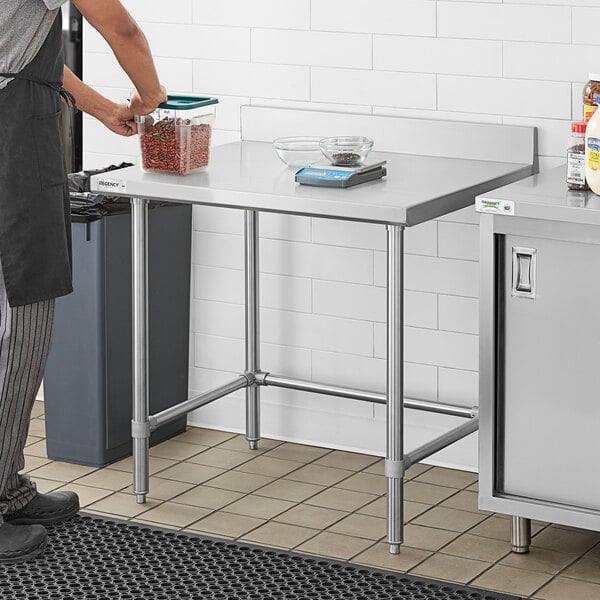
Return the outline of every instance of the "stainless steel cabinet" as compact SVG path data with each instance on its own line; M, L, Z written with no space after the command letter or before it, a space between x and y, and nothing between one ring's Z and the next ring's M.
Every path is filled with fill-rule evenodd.
M600 227L586 224L485 214L481 218L481 325L480 348L481 381L480 416L480 508L520 517L600 530Z

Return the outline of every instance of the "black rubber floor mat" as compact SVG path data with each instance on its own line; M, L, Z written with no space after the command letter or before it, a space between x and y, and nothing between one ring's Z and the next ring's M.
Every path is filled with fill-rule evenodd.
M0 598L22 600L264 600L517 600L513 596L325 559L251 545L87 515L81 515L65 523L49 527L49 543L44 555L30 562L13 565L0 565Z

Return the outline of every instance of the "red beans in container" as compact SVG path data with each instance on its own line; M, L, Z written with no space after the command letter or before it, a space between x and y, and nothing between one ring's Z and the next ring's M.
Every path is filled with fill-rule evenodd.
M141 167L143 171L184 175L208 166L210 153L211 130L215 115L215 106L219 101L215 98L184 96L169 96L167 102L160 105L152 114L136 118L141 148Z

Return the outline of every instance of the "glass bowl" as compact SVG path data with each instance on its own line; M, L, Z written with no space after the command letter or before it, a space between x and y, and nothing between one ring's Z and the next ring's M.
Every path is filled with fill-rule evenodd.
M373 145L373 140L369 138L360 136L344 136L325 138L320 140L320 149L327 159L335 166L354 166L363 163L367 157Z
M319 145L321 138L315 137L297 136L295 137L285 137L274 140L273 145L280 159L289 166L296 167L305 167L324 158Z

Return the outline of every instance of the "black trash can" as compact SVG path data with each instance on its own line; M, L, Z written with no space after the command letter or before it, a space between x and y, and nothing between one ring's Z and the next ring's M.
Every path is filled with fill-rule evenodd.
M129 199L89 194L89 176L128 165L70 175L72 217L74 293L56 300L54 334L44 378L45 413L48 457L56 460L101 467L131 454L132 374L132 284L131 215ZM148 231L149 273L149 381L150 413L155 413L187 399L188 391L191 230L192 205L154 202L150 204ZM153 433L149 443L154 444L186 430L186 420L184 416Z

